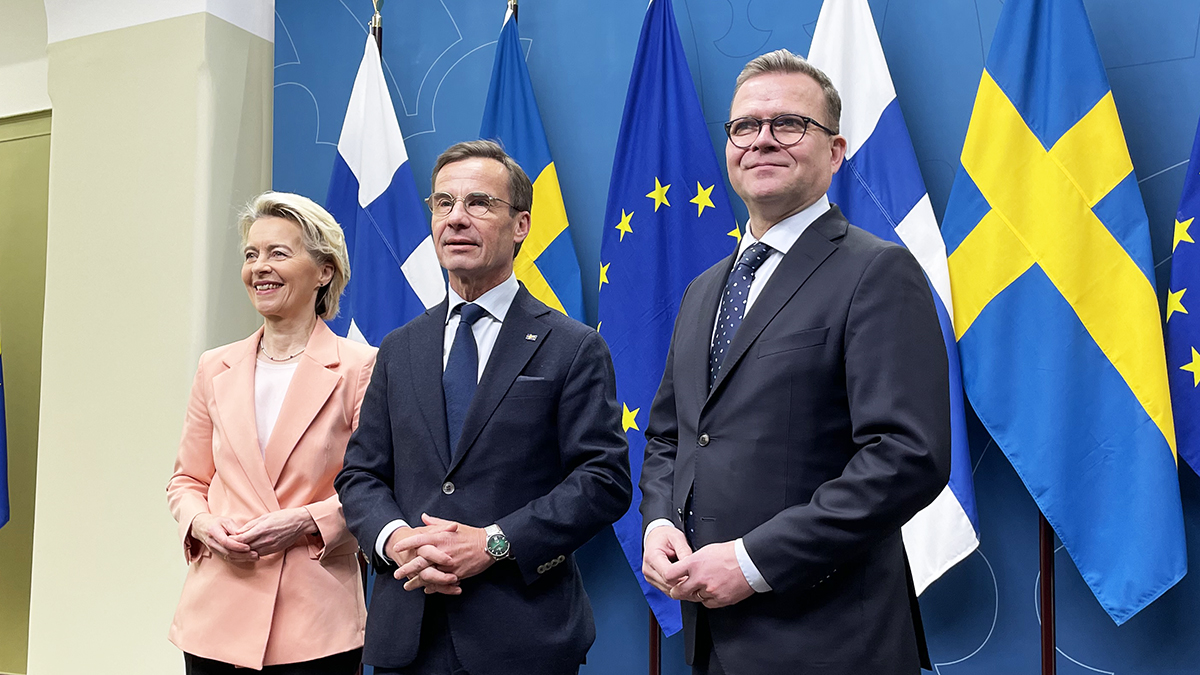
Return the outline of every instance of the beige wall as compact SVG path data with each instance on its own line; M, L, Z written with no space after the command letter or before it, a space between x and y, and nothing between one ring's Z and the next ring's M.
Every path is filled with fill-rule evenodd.
M0 0L0 118L50 109L50 102L47 89L47 21L45 8L42 0Z
M165 638L186 568L163 492L172 467L191 378L201 350L247 335L259 323L241 288L234 215L238 207L270 184L273 44L205 12L53 43L49 47L49 86L53 109L40 426L29 642L29 675L182 672L180 654Z
M34 516L35 475L45 268L47 209L51 122L49 113L41 113L0 119L0 352L4 366L3 401L6 411L10 520L0 531L0 673L26 673L26 665Z

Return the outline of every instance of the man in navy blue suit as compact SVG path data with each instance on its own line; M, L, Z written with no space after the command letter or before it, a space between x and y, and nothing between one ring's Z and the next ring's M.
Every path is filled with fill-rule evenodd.
M364 661L381 673L449 675L576 674L595 637L594 621L572 552L629 509L632 487L611 358L598 333L539 302L515 278L512 261L529 231L533 188L525 172L492 141L457 143L440 156L433 171L432 234L439 261L449 274L448 299L384 338L343 468L335 482L348 524L378 571L366 627Z
M948 480L950 437L947 361L932 296L919 264L907 250L850 225L825 195L847 149L839 133L840 99L829 78L803 59L782 50L751 60L737 80L727 129L726 157L730 183L749 209L748 229L735 253L696 278L682 299L664 375L648 418L646 454L641 477L645 578L683 603L686 658L698 674L817 673L824 675L914 675L928 659L899 529L937 496Z

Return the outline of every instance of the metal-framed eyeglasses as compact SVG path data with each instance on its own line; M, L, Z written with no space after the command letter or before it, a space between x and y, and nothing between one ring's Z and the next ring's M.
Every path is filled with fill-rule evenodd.
M771 118L762 119L751 117L742 117L731 120L724 125L729 140L736 147L743 149L751 148L761 129L764 124L769 125L772 137L781 146L788 147L798 144L805 136L809 126L814 126L832 136L837 136L837 132L821 124L810 117L793 114L784 114Z
M490 213L497 204L503 204L515 211L520 211L512 203L484 192L472 192L460 197L456 197L445 192L438 192L429 196L425 201L432 212L435 216L442 217L449 215L458 201L462 201L465 209L468 214L475 217L483 217Z

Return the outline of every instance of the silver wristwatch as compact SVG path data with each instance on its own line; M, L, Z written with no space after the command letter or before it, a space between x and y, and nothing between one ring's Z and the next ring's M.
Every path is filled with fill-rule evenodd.
M483 528L486 536L485 550L494 560L498 561L506 559L510 557L510 543L498 524L494 524Z

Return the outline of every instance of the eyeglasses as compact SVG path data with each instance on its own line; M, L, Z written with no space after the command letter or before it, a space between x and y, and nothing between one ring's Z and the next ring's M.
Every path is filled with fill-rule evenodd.
M742 117L727 122L724 127L731 143L736 147L743 149L751 147L758 136L762 125L769 123L772 137L781 146L788 147L798 144L804 137L810 124L832 136L837 135L837 132L819 123L810 117L792 114L782 114L773 118L761 119L750 117Z
M456 197L444 192L438 192L429 196L425 201L435 216L442 217L449 215L458 201L462 201L468 214L477 217L486 216L499 203L504 204L515 211L520 211L514 205L507 201L483 192L472 192L460 197Z

